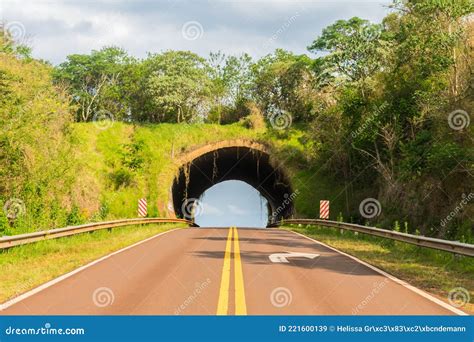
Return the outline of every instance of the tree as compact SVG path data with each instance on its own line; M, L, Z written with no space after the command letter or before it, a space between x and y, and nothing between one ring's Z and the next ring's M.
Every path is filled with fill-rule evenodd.
M9 30L8 23L0 22L0 53L4 53L12 55L20 59L30 60L32 59L31 54L32 50L31 47L23 43L14 40L12 33Z
M227 94L229 102L234 104L251 99L251 88L254 81L252 71L253 62L251 56L245 53L239 56L230 56L226 59L223 71L223 79L227 89L228 94Z
M251 69L253 64L252 59L248 54L243 54L239 56L226 56L219 52L217 53L211 53L208 61L210 69L210 77L212 84L211 99L212 97L212 107L209 113L211 117L209 118L211 122L225 123L229 123L238 121L246 110L242 111L242 108L251 97L251 89L253 82L252 73Z
M71 148L70 124L72 120L67 94L64 90L53 85L51 77L52 69L50 65L33 59L18 55L16 50L7 46L13 43L4 37L0 28L0 92L0 205L6 212L0 212L0 234L7 234L30 231L34 229L49 228L66 224L61 218L69 204L67 194L71 191L74 175ZM16 230L12 231L9 223L1 218L9 215L10 208L18 215L14 223ZM62 208L58 210L58 203L63 204Z
M146 82L146 91L152 103L152 107L148 115L149 122L186 122L202 120L207 114L209 106L208 102L210 89L210 82L208 74L208 65L204 59L193 53L186 51L169 51L162 54L158 54L150 55L144 63L147 77Z
M66 62L60 64L55 70L54 76L56 83L61 83L66 85L71 93L73 102L77 105L78 109L76 115L76 121L91 121L96 113L102 110L109 112L116 119L126 118L130 110L130 106L127 100L129 97L125 96L127 92L122 81L124 71L127 66L135 64L135 60L129 57L125 51L116 47L106 47L98 51L92 51L90 55L78 55L80 54L69 55Z
M253 67L254 80L253 91L253 96L266 114L270 116L280 111L286 111L291 113L294 121L308 119L311 115L313 105L310 94L313 88L314 76L312 68L312 62L310 58L304 55L294 55L293 53L278 49L274 54L266 56L258 61Z
M380 71L384 61L388 57L389 45L387 40L383 39L383 26L379 24L373 24L356 16L348 20L340 20L324 29L321 36L315 39L308 49L312 52L323 52L328 54L321 58L324 63L328 73L334 78L350 82L359 82L363 85L367 79L373 76L376 72Z

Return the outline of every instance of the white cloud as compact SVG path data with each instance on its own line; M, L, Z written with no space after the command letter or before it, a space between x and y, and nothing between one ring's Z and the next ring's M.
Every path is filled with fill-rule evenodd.
M190 50L206 56L210 51L220 50L229 54L239 54L245 51L257 57L271 52L275 48L279 47L299 53L306 53L306 48L324 27L338 19L358 16L379 22L388 11L381 4L388 4L387 0L365 1L356 0L334 1L251 1L182 1L178 0L158 1L103 1L13 0L0 0L0 18L5 21L18 21L22 22L32 43L34 56L59 63L70 53L87 53L93 49L99 49L105 45L116 45L124 48L137 57L145 57L147 52L157 52L170 49ZM193 41L185 40L181 33L182 25L188 21L198 21L203 26L204 34L201 38ZM268 41L295 13L299 13L295 20L268 45Z
M248 213L246 210L242 209L235 205L229 204L227 206L228 210L229 208L230 213L241 216L249 214Z
M221 211L221 210L214 206L210 205L210 204L205 202L201 202L203 207L202 210L202 215L206 215L221 216L225 214Z

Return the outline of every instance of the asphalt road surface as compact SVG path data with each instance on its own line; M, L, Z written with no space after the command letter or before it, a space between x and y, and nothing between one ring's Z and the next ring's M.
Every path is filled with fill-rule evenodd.
M14 303L8 303L0 313L11 315L101 314L108 315L122 314L129 315L290 315L427 315L447 315L455 313L444 306L353 259L337 251L297 234L280 229L220 228L185 228L171 231L152 238L102 260L32 294Z

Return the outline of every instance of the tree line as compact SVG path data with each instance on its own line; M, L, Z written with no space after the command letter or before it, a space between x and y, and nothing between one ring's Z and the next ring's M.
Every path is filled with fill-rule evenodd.
M54 73L55 82L67 88L77 109L75 115L76 121L92 121L97 113L107 111L114 119L129 122L148 122L152 123L171 122L177 123L184 122L192 123L203 122L226 124L236 122L249 114L249 108L256 103L261 111L269 115L279 111L289 111L297 120L307 118L311 115L311 106L303 91L312 88L316 71L314 67L315 61L305 55L298 55L282 50L255 61L247 54L236 56L227 56L221 52L213 53L206 59L190 51L168 51L150 54L145 59L137 59L119 47L105 47L87 54L76 54L68 56L66 61L55 68Z

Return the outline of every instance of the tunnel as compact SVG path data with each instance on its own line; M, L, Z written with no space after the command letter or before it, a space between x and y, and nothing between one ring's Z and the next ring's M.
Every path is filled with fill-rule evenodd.
M193 220L197 201L203 193L214 185L229 180L239 180L245 182L253 187L268 201L268 223L291 217L294 210L293 204L291 200L293 191L288 178L283 169L271 163L270 153L250 146L221 146L212 150L208 149L201 153L196 153L180 167L172 186L172 200L175 213L177 217Z

